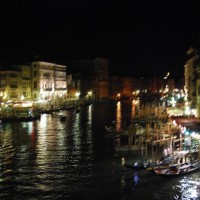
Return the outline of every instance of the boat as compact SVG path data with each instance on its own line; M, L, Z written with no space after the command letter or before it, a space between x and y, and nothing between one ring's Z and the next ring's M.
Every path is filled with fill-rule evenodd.
M196 160L190 163L186 163L188 162L178 165L174 165L170 166L167 168L163 169L161 168L153 169L154 173L158 175L167 176L174 176L190 173L195 171L199 169L200 167L200 161L198 160Z
M158 164L160 163L156 162L149 162L144 165L144 169L148 170L146 171L151 171L157 168L164 167Z
M25 116L20 115L16 116L4 116L0 118L0 122L2 123L6 123L19 122L26 122L38 120L40 119L40 114L33 114L35 115Z
M196 158L195 154L190 152L187 150L185 151L175 151L174 150L173 155L169 154L165 156L162 156L159 161L155 162L147 162L145 166L145 169L149 171L156 169L166 169L173 166L180 166L184 160L184 164L189 157L193 157L192 161L193 160L196 160Z
M27 122L36 120L40 119L40 115L41 116L39 111L34 109L33 107L16 107L14 108L10 108L10 110L8 110L8 112L1 113L0 119L2 123L19 122Z
M172 167L176 167L175 166L177 167L181 165L181 163L172 163L174 162L170 163L168 163L158 162L160 163L156 162L151 162L147 163L145 166L144 164L144 169L146 169L148 171L161 170L168 169Z
M144 164L141 162L136 162L138 161L134 162L133 164L126 163L125 162L124 167L137 170L144 169Z

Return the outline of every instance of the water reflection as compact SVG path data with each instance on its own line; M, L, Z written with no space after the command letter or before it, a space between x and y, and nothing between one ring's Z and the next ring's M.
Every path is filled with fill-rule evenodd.
M73 140L74 150L78 150L80 147L81 142L80 138L81 140L82 130L83 132L81 121L81 114L79 111L77 114L76 112L75 118L73 124L72 135L73 139L71 140Z
M190 199L195 199L199 197L200 195L199 189L200 187L200 179L198 178L184 178L180 180L181 197L181 199L185 199L183 200Z
M136 114L136 107L135 100L132 100L131 111L131 120L133 120Z
M137 105L133 99L132 101L127 104L124 105L122 102L118 101L116 104L116 115L115 119L116 123L116 130L119 131L123 129L126 129L129 124L131 120L133 120L136 114Z
M87 112L88 112L87 116L88 114L88 122L87 125L88 123L88 128L91 128L92 126L92 112L93 108L92 110L93 106L94 105L89 105L88 108Z
M121 102L119 101L117 102L116 117L116 131L119 132L120 131L122 127L121 128L122 124L122 115L121 106Z
M137 172L135 172L133 177L133 181L136 186L139 180L139 177Z
M64 113L69 117L64 121L60 121L60 113L46 114L42 114L40 121L21 123L14 123L2 124L0 131L0 199L93 199L97 200L104 199L155 199L197 199L200 195L200 176L199 172L193 173L187 176L170 179L164 179L151 173L141 170L136 173L131 169L124 168L124 160L132 159L137 155L130 152L116 152L113 150L107 151L104 147L105 139L104 130L104 126L114 119L116 119L116 127L118 130L122 128L122 122L124 119L128 120L134 117L135 105L131 103L125 105L121 102L120 104L91 105L84 108L81 112L77 113L71 111Z
M93 121L93 117L92 119L93 115L93 105L89 105L87 111L87 117L88 115L87 119L87 123L86 132L87 136L86 134L87 140L88 150L92 151L93 147L93 129L92 131L93 123L92 125ZM93 152L89 152L92 154L93 154Z

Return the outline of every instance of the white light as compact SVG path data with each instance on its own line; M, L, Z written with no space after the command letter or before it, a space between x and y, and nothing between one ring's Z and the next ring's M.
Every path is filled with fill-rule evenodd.
M76 92L75 95L77 97L81 96L80 95L80 92Z
M88 95L92 95L92 91L90 91L89 90Z
M186 115L189 115L191 112L189 106L186 106L185 111Z
M20 105L23 107L32 107L32 102L25 102Z

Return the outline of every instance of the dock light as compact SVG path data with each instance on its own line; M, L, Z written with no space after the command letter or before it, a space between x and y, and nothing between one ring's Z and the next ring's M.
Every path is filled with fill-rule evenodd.
M75 95L77 97L81 96L80 95L80 92L76 92Z
M92 91L88 91L88 93L87 94L91 96L92 95Z

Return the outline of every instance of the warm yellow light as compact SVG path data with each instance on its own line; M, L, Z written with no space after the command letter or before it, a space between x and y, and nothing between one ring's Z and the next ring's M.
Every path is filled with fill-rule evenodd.
M25 102L20 105L23 107L32 107L33 103L32 105L32 102Z
M92 95L92 91L88 91L88 95Z
M140 90L136 90L136 94L137 96L140 92Z

